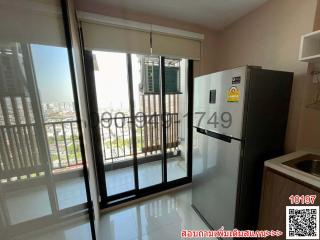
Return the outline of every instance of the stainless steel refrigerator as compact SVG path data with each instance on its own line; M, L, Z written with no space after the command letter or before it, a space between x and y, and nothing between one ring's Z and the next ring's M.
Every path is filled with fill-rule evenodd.
M259 204L264 161L283 154L283 150L292 83L293 73L268 70L259 67L245 66L194 78L193 128L192 201L193 206L205 221L214 229L218 229L222 226L226 229L256 229L258 220Z

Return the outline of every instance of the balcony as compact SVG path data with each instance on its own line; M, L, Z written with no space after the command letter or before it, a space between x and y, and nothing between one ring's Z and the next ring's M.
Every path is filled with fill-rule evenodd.
M131 117L115 117L113 118L102 118L101 123L101 131L105 171L108 194L111 195L129 190L134 188L133 175L133 155L131 121ZM162 162L162 148L161 144L162 130L161 114L155 114L143 115L139 114L135 116L136 125L137 160L139 171L139 187L143 188L148 186L157 184L161 182ZM167 126L166 130L167 140L167 147L166 147L168 162L168 181L181 178L186 176L186 167L179 148L180 141L179 132L179 113L167 113Z
M2 144L1 149L0 170L2 182L13 181L20 179L26 179L41 176L44 171L43 165L39 158L38 144L35 138L35 124L20 124L18 125L0 126L0 140ZM49 122L44 124L47 136L52 173L56 174L73 170L82 167L82 159L79 142L79 135L76 121L61 121L57 122ZM115 118L104 118L100 128L103 142L104 162L106 171L111 171L111 164L113 170L124 167L128 161L132 161L133 151L131 143L132 139L132 133L129 126L130 122L130 117L117 117ZM161 123L159 114L154 115L136 116L137 119L143 118L147 119L154 118L155 122L149 122L145 126L136 128L137 140L137 151L139 164L155 161L161 154L161 134L160 127ZM167 131L168 140L167 145L167 150L170 158L176 158L180 156L180 152L177 148L179 144L178 133L178 114L175 113L167 115L168 122ZM117 122L122 121L122 126L111 125L106 127L105 122Z
M72 94L60 98L60 94L68 84L57 84L58 88L54 91L45 84L47 76L43 77L33 66L39 66L42 52L51 51L60 54L62 60L65 49L49 48L42 46L13 44L10 54L1 54L8 77L13 75L15 82L10 78L6 87L0 90L0 184L1 204L0 218L5 219L5 223L11 226L26 224L30 221L66 215L71 212L80 212L87 208L86 190L83 173L83 158L80 147L80 136ZM103 164L103 171L97 173L106 179L107 197L121 199L121 193L131 194L131 190L142 190L147 187L163 185L163 152L165 148L167 159L167 182L187 177L186 154L187 150L186 137L186 118L183 118L182 112L186 111L187 96L181 92L186 92L185 75L186 69L185 60L174 60L166 60L166 71L168 82L164 98L160 102L159 58L153 58L151 62L143 63L150 58L132 55L133 73L131 96L134 100L134 104L130 103L126 91L122 91L122 95L110 88L128 90L128 78L123 74L126 70L126 54L102 54L97 58L100 71L94 71L97 76L91 82L99 83L113 81L117 85L103 84L98 87L97 100L106 104L96 105L100 114L99 131L92 135L102 141L99 162ZM166 106L166 147L162 146L163 128L161 112ZM116 72L109 72L111 64L122 68ZM110 110L113 115L101 117L102 111ZM138 169L133 170L134 155L137 158ZM139 112L130 119L129 112L134 109ZM110 57L110 64L106 64L105 56ZM106 188L102 182L99 190ZM137 147L134 154L133 141ZM134 127L132 124L132 118L136 123ZM138 187L134 184L138 178ZM180 83L184 86L180 91ZM117 114L118 110L125 114ZM89 96L94 100L95 96Z
M45 186L46 167L45 162L41 158L42 152L36 137L36 130L40 127L33 123L31 124L0 125L0 172L2 189L7 193L6 198L8 210L12 222L16 223L46 215L50 212L50 205L41 204L48 198L48 188L42 187L28 191L23 189L31 189L33 182L42 182ZM76 121L44 122L44 131L46 135L46 142L48 153L50 174L54 179L59 208L62 209L86 202L85 195L85 189L82 175L82 158L80 148L78 127ZM128 190L133 187L133 178L132 163L133 159L132 134L129 117L103 118L100 125L103 146L104 164L108 193L111 195ZM140 187L151 185L161 182L161 175L162 167L160 114L154 115L137 115L136 119L141 122L143 117L146 123L136 127L137 149L137 158L139 167ZM186 168L182 160L179 148L179 138L178 133L179 121L177 113L167 114L167 144L168 166L171 170L168 175L168 181L186 176ZM31 212L21 215L25 206L33 206L36 204L42 206ZM24 206L19 207L22 200L24 202ZM113 122L122 124L107 124ZM152 116L153 121L149 121Z

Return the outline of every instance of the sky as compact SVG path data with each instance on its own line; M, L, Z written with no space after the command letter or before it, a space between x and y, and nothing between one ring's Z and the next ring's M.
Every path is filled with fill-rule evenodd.
M126 53L119 53L98 51L94 51L94 52L98 67L98 71L95 71L95 80L97 95L98 104L98 108L103 110L107 109L120 111L125 112L129 112L129 100L128 85L127 66ZM140 67L138 56L133 54L132 57L133 90L134 94L134 98L135 104L138 104L139 98L140 69Z
M67 49L64 47L47 46L47 45L32 44L31 46L34 68L41 99L42 103L61 102L73 102L73 95L69 64Z
M73 96L68 56L67 49L63 47L59 47L35 44L32 44L31 47L35 73L42 103L63 102L73 102ZM128 88L126 54L122 53L95 51L92 53L95 54L98 66L98 71L95 71L95 81L97 94L98 106L99 109L121 110L125 112L129 111L129 103ZM140 69L139 59L137 55L132 55L133 75L133 85L135 102L138 104L139 98Z

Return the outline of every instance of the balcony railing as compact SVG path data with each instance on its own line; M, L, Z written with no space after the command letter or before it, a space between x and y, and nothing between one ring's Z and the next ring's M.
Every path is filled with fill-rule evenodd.
M50 155L51 166L53 170L59 170L71 167L76 167L82 165L82 159L79 140L79 135L77 123L76 121L62 121L60 122L53 122L45 123L46 132L47 136Z
M133 152L132 145L132 141L131 118L127 116L120 116L122 117L104 118L101 119L101 132L104 157L105 163L112 163L123 159L132 157ZM137 147L137 152L138 156L143 156L157 154L161 153L162 123L160 114L144 115L146 114L137 114L135 117L135 123ZM178 138L178 113L166 113L167 152L169 150L173 151L179 145Z
M34 123L31 124L24 124L4 126L0 126L0 179L5 179L9 180L12 178L21 179L39 176L44 173L44 164L46 160L40 158L39 148L42 148L36 138L36 127ZM59 122L48 122L44 124L47 140L49 158L53 173L82 166L82 158L80 149L78 128L76 121L61 121ZM131 117L103 118L100 126L102 139L105 164L132 158L133 153L132 144ZM139 157L149 156L161 153L161 148L162 128L161 117L158 113L151 115L135 115L136 125L137 153ZM167 151L174 151L177 147L179 143L178 132L178 126L179 122L177 113L169 113L166 115L167 121Z
M35 124L18 124L20 125L0 126L0 171L1 179L14 177L18 176L22 176L25 174L36 174L44 170L43 165L40 160L39 153L39 147L36 140L35 131Z
M39 149L42 148L41 144L47 144L45 143L39 143L36 138L36 125L33 123L29 124L24 124L4 126L0 126L0 171L1 179L20 178L26 178L40 176L45 170L44 165L47 160L45 159L41 159ZM46 132L47 142L49 150L49 158L53 172L55 171L73 167L77 167L82 165L82 160L79 142L79 135L76 121L65 121L61 122L49 122L44 124Z

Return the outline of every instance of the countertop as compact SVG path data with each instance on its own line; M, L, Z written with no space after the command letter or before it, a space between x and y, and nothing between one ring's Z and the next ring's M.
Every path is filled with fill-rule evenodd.
M281 163L303 156L307 154L320 154L320 151L311 151L305 150L303 151L299 151L284 155L270 160L266 161L264 165L269 168L273 169L279 172L306 183L320 189L320 178L318 177L304 172L285 165Z

